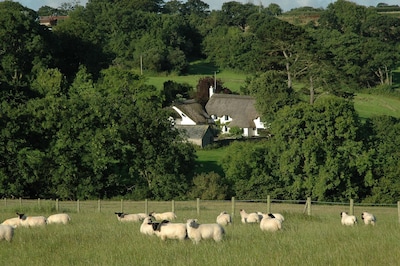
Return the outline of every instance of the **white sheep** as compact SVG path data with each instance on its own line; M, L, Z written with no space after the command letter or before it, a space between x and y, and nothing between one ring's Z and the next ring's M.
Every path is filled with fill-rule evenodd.
M199 243L202 239L212 239L216 242L218 242L222 240L225 233L224 229L221 225L216 223L212 224L199 224L197 220L198 219L188 219L187 222L186 226L187 232L188 237L195 243Z
M217 217L216 220L217 224L223 225L225 226L231 224L232 224L232 218L230 214L229 214L225 211L221 212Z
M115 212L115 213L117 216L118 221L123 222L138 222L143 220L142 216L138 214L128 214L120 212Z
M137 213L138 217L139 215L140 220L144 220L145 218L149 216L148 214L144 213Z
M20 221L20 225L24 227L32 227L43 226L47 224L47 218L43 216L26 216L23 214L17 213L17 214L19 217Z
M176 214L173 212L156 213L156 212L152 211L149 215L154 217L156 221L166 220L171 221L177 218Z
M70 216L68 214L64 213L58 213L60 214L56 214L50 215L47 219L47 224L68 224L71 220Z
M284 220L285 220L283 215L279 213L273 213L271 214L275 217L274 218L278 219L282 222L284 222ZM260 217L260 219L264 218L265 216L269 216L269 213L267 213L257 212L257 213Z
M147 235L153 235L155 234L155 230L153 228L153 224L152 217L150 216L146 216L148 217L145 217L140 227L140 233Z
M269 215L264 215L260 223L260 228L262 231L266 231L275 232L282 229L282 222L280 219L276 218L275 218L273 214L267 214Z
M354 226L352 225L357 224L357 220L356 216L352 215L348 215L348 213L346 212L341 212L341 224L343 225L350 226Z
M259 223L260 221L260 216L256 213L245 213L247 212L243 209L240 209L240 214L242 223Z
M170 239L174 239L183 240L187 238L186 224L182 223L171 223L167 220L163 220L162 222L153 222L153 229L156 235L162 239L163 240Z
M6 225L2 224L0 226L0 240L5 240L9 242L11 242L12 239L14 234L14 227L10 225Z
M19 217L14 217L16 218L11 218L7 219L1 223L3 224L1 225L9 225L15 228L18 228L16 227L20 226L20 221Z
M375 225L376 223L376 219L375 215L371 214L373 213L366 212L362 212L361 217L365 224L366 225L370 225L368 224Z

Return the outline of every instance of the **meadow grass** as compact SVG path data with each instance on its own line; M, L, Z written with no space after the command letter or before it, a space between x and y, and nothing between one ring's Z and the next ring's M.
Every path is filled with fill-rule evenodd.
M400 100L399 98L382 95L365 94L361 93L357 93L354 100L354 105L355 109L361 118L370 118L376 116L382 115L386 115L395 117L400 118Z
M367 210L376 214L378 222L376 227L359 224L353 227L345 227L340 224L340 211L348 211L348 206L334 205L314 205L311 216L303 214L304 206L300 204L272 203L271 211L282 213L285 217L282 231L274 233L262 232L257 224L241 224L238 210L242 208L249 212L266 211L266 204L261 202L238 202L235 206L234 224L225 227L226 233L225 239L219 243L208 240L195 245L189 240L182 241L174 240L162 241L155 236L145 236L139 233L140 223L119 223L114 212L120 209L120 202L109 202L103 206L101 212L95 211L87 206L96 206L96 202L90 203L78 213L74 211L74 204L69 211L72 221L67 225L48 225L43 228L17 228L12 243L0 241L0 259L3 265L224 265L334 265L397 265L400 258L398 247L400 234L397 209L389 207L368 207ZM198 218L200 223L213 223L220 212L224 210L232 212L231 201L203 201L198 216L194 201L190 202L176 202L175 211L178 217L175 222L184 222L189 218ZM150 202L148 208L159 212L171 210L171 202ZM142 212L143 202L126 202L124 207L127 212ZM0 214L2 220L15 216L15 207L10 206L1 209ZM48 215L52 214L32 209L30 215ZM356 206L354 212L359 217L366 207Z

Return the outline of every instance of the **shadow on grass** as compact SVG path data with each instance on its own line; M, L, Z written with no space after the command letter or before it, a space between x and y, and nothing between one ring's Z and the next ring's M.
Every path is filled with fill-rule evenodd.
M196 167L196 173L205 173L214 172L220 175L220 176L224 176L224 172L222 168L217 162L213 161L202 161L202 162L197 164Z
M218 71L218 69L214 64L202 61L196 61L192 63L191 62L188 73L190 75L203 75L212 76L214 73L214 71Z

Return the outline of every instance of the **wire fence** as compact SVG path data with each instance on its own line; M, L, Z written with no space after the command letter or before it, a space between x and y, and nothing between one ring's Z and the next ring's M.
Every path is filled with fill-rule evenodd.
M392 210L397 207L397 217L400 224L400 201L395 204L354 203L353 198L346 202L333 202L313 201L309 198L302 200L287 200L271 199L269 195L266 199L237 200L234 196L229 200L202 200L198 198L196 200L180 201L152 201L146 199L142 201L122 200L103 200L67 201L43 199L10 199L4 198L2 204L5 209L11 209L20 211L29 210L47 210L50 212L74 212L78 213L97 212L125 212L127 209L131 213L141 212L148 213L155 211L159 212L160 210L167 211L185 210L190 212L194 215L200 216L201 212L212 209L216 212L223 210L231 213L234 217L240 209L244 209L251 208L259 210L265 213L290 209L291 212L300 213L311 216L315 213L319 213L331 206L332 211L346 211L351 215L355 213L355 208L360 210L372 207L390 208Z

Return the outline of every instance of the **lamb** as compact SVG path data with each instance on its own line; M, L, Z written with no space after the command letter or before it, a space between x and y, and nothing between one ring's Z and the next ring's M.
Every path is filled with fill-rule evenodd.
M282 229L282 221L274 216L273 214L264 215L260 223L260 228L262 231L266 231L275 232Z
M182 223L171 223L167 220L163 220L163 221L159 223L155 222L151 225L153 225L153 229L156 235L161 238L161 240L165 241L167 239L177 239L182 241L183 240L187 238L187 235L186 224Z
M376 218L372 213L366 212L362 212L361 217L365 224L366 225L370 225L368 224L375 225L376 223Z
M11 242L14 234L14 227L10 225L6 225L2 224L0 226L0 240L5 240L9 242Z
M153 224L152 217L150 216L146 216L148 217L145 217L140 227L140 233L147 235L153 235L155 234L155 230L153 228Z
M65 213L58 213L60 214L56 214L50 215L47 219L47 224L68 224L71 219L69 215Z
M20 221L19 217L14 217L16 218L11 218L7 219L4 221L3 221L2 225L9 225L13 227L14 228L18 228L16 227L20 226Z
M273 213L271 214L275 217L274 218L278 219L282 222L284 222L284 220L285 220L283 215L279 213ZM264 213L258 212L256 213L260 216L260 220L266 216L270 216L269 215L268 213Z
M117 216L118 221L123 222L138 222L143 220L142 216L138 214L128 214L120 212L115 212L115 213Z
M25 216L24 214L16 213L19 217L20 221L20 225L24 227L32 227L43 226L47 224L47 218L43 216Z
M197 220L198 219L188 219L186 225L187 232L188 236L195 244L199 243L202 239L212 239L216 242L218 242L222 240L225 233L225 231L223 227L219 224L215 223L216 224L199 224Z
M249 213L249 214L243 209L240 210L241 219L242 223L259 223L260 221L260 216L256 213Z
M231 224L232 224L232 218L230 214L229 214L225 211L222 212L217 216L216 220L217 224L218 224L225 226Z
M343 225L350 226L354 226L352 225L357 224L357 220L356 216L352 215L348 215L348 213L346 212L341 212L341 224Z
M149 215L154 217L156 221L166 220L171 221L177 218L176 214L173 212L156 213L156 212L152 211Z

